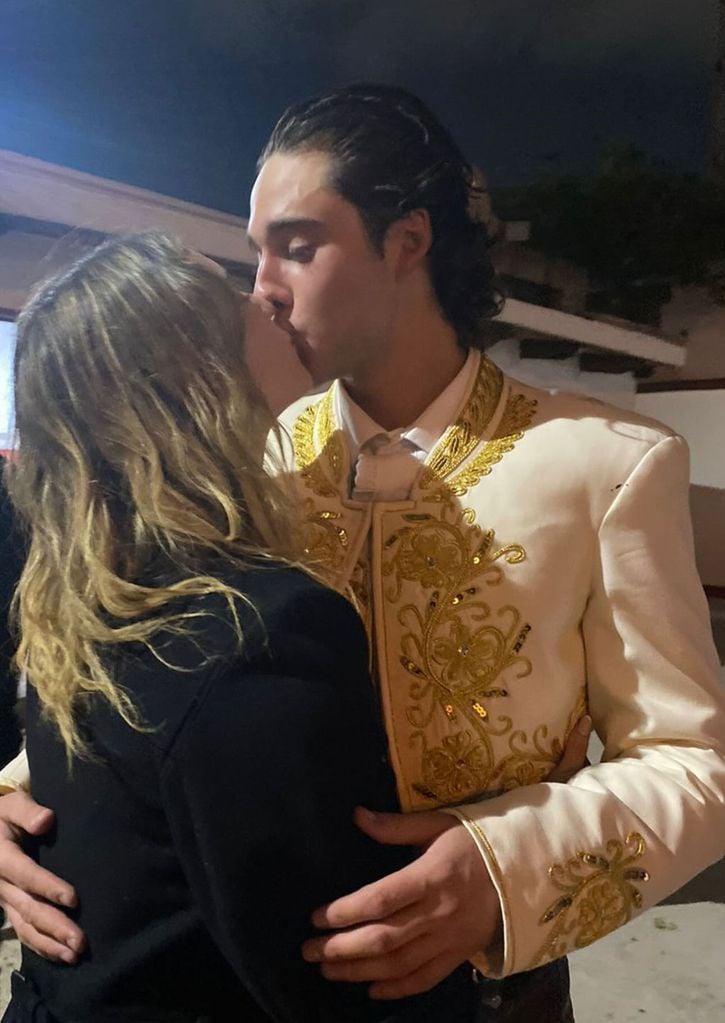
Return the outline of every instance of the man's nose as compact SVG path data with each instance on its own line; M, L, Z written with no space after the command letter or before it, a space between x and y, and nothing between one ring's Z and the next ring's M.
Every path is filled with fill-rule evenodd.
M279 315L291 311L292 299L290 291L264 259L259 265L255 281L253 295L273 312Z

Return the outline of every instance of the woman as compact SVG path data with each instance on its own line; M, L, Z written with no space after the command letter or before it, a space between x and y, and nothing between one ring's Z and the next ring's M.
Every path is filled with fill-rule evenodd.
M300 567L287 494L263 467L265 436L275 428L272 414L252 379L244 355L245 303L217 269L159 236L142 236L108 242L40 289L19 318L15 378L20 457L9 478L12 499L29 532L29 555L17 592L21 638L18 655L29 677L28 752L35 795L57 811L57 830L37 847L38 862L72 882L80 896L77 917L89 943L75 967L45 961L26 949L6 1021L277 1021L281 1023L468 1019L472 988L463 970L425 997L389 1004L372 1001L363 986L329 983L299 955L315 907L403 865L405 853L375 845L352 825L355 804L392 808L396 797L376 719L364 632L352 607Z

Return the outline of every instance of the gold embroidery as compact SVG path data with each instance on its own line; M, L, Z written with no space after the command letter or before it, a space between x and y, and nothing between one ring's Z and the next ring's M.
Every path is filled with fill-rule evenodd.
M332 387L321 400L305 409L294 423L292 433L295 461L301 483L318 497L332 499L339 498L345 469L345 445L342 433L334 428L333 409L333 392ZM343 566L349 539L346 529L338 522L343 517L339 511L317 507L312 497L303 500L303 512L306 551L314 566L326 576L329 582L334 583Z
M497 792L503 792L511 789L544 781L559 761L563 753L563 746L560 739L554 737L547 745L548 729L547 725L541 724L535 728L530 741L524 731L518 730L511 733L508 738L509 754L497 763L490 782Z
M564 864L556 864L549 868L549 875L554 887L563 893L548 907L539 920L541 927L553 923L549 936L526 968L531 969L546 961L560 957L570 950L585 947L629 921L635 911L641 908L643 898L633 882L648 882L649 872L633 864L644 855L646 844L640 833L631 832L624 843L618 840L611 840L607 843L605 855L581 851Z
M494 465L501 461L505 454L512 450L516 442L522 439L526 427L530 424L537 406L536 399L528 400L521 394L510 396L500 426L492 440L487 443L480 454L458 475L447 486L452 494L459 497L464 496L467 491L478 484L483 477L491 472Z
M515 678L525 678L531 671L531 663L521 654L530 626L522 622L519 610L508 604L494 611L482 595L482 587L496 587L504 578L501 564L516 565L527 557L518 543L495 547L494 532L467 523L461 515L458 522L441 521L428 514L402 515L406 523L388 538L384 548L383 576L391 579L384 598L391 606L400 603L405 583L415 583L425 596L424 606L406 602L398 611L398 622L406 629L401 640L400 663L413 678L409 691L410 704L405 714L413 730L409 742L420 747L422 778L413 784L415 791L439 802L458 802L486 790L498 773L491 737L505 735L514 725L507 715L492 719L486 702L508 696L508 689L494 684L504 672L513 671ZM431 747L427 731L436 713L442 710L448 721L466 724ZM509 760L522 753L513 749Z
M425 488L433 479L442 480L459 468L479 443L497 407L503 387L503 377L501 371L486 358L482 358L475 383L468 401L456 422L446 432L428 457L420 486Z
M292 432L292 438L296 465L302 480L318 497L339 498L344 475L346 449L342 432L335 429L332 412L333 392L332 387L321 401L308 407L295 421Z
M480 779L490 768L490 753L481 743L478 736L465 730L444 737L440 747L428 750L423 755L423 784L419 790L428 792L437 799L452 803L458 803L470 797L480 784Z
M450 504L454 497L461 498L485 476L490 474L492 470L524 435L526 428L530 425L537 407L536 399L527 399L523 394L510 394L500 422L492 438L482 446L481 450L463 470L440 486L432 487L436 480L430 476L421 480L421 488L429 488L433 492L426 495L425 500Z
M384 600L393 616L402 600L404 583L415 583L416 596L397 609L398 621L404 628L398 661L411 679L405 716L412 729L407 740L420 751L420 774L411 788L430 802L452 803L544 779L561 756L561 741L547 741L547 727L541 724L530 736L514 727L510 715L492 715L491 702L508 697L507 683L531 673L531 664L522 652L531 628L512 605L496 607L483 595L502 581L504 568L521 563L527 556L518 543L495 548L493 530L482 531L471 508L461 509L454 500L479 483L520 439L537 406L520 394L508 394L501 420L491 440L481 446L481 437L501 398L502 375L484 359L468 406L434 451L422 475L421 488L427 479L430 488L418 498L439 503L438 519L425 512L403 515L404 525L385 538L382 547L382 575L390 580ZM295 455L303 487L317 496L304 501L309 552L334 584L344 568L350 542L336 501L327 509L321 500L342 497L347 455L341 432L335 430L332 389L298 418L293 429ZM370 582L361 560L348 581L355 603L371 628ZM493 739L508 743L502 759L494 753Z
M346 529L338 524L342 514L335 511L316 508L313 500L309 498L303 502L304 536L305 552L313 567L323 574L331 584L336 581L336 577L343 566L349 541Z
M386 593L386 600L396 604L400 599L404 582L416 582L423 591L431 591L423 614L415 604L405 604L398 613L399 622L410 629L403 637L403 664L409 672L432 682L444 697L455 695L458 700L480 696L503 670L515 664L520 668L520 678L531 672L530 662L512 650L524 633L519 612L511 606L501 607L493 617L490 606L478 597L481 582L493 587L501 581L503 569L495 562L502 560L509 564L518 564L526 558L521 545L512 544L494 549L494 531L482 532L477 526L463 531L459 526L429 517L399 530L391 554L382 569L383 576L393 576L393 581Z
M372 629L373 623L372 616L369 571L369 557L365 551L358 560L350 578L349 585L354 597L354 603L366 629L370 642L372 658L373 640Z

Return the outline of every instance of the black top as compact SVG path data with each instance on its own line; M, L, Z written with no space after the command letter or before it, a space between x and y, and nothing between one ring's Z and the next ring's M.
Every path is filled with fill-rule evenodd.
M36 847L38 861L76 886L80 901L77 920L88 936L88 951L75 968L49 963L24 950L23 971L58 1021L225 1021L304 1023L353 1023L376 1020L441 1023L467 1019L471 969L462 969L428 996L391 1003L372 1002L363 985L331 984L300 958L300 944L315 932L309 920L313 908L401 867L411 853L371 842L351 822L354 805L396 810L396 797L368 674L366 637L356 613L345 600L295 570L274 567L238 573L229 580L250 598L259 616L241 602L237 608L247 638L242 653L236 652L229 611L219 596L196 600L195 639L166 637L159 655L186 670L173 671L141 646L119 655L113 671L155 731L142 733L130 729L105 703L94 702L83 724L96 759L75 760L69 779L64 750L54 729L42 721L36 695L28 693L28 751L35 799L57 811L57 832Z

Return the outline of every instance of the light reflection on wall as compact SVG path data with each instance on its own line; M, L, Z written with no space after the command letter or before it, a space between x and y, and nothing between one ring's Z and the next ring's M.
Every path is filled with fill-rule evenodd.
M12 385L12 368L15 339L15 325L11 322L0 320L0 451L7 450L12 447L14 423Z

